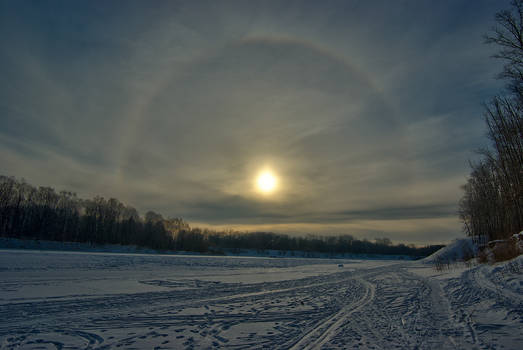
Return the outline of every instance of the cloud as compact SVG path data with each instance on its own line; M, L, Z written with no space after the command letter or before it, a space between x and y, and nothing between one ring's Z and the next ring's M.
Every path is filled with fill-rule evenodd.
M480 103L502 86L492 78L499 66L489 59L492 49L481 44L481 36L502 4L485 1L475 2L473 12L469 1L404 3L316 2L181 2L159 2L152 8L141 2L118 4L62 2L51 8L38 2L2 3L0 11L0 73L8 83L0 86L0 153L5 174L25 177L29 182L77 191L82 196L100 195L118 198L143 210L159 210L167 216L181 216L204 225L230 225L245 228L261 227L288 232L328 232L331 228L362 235L382 232L394 239L432 240L436 231L443 240L460 234L455 209L468 170L467 160L484 141ZM259 196L253 182L259 170L269 167L280 177L281 190L272 197Z
M309 212L301 211L293 205L274 205L270 207L264 206L256 201L235 196L231 196L219 201L187 202L181 206L186 208L188 216L192 214L195 221L206 220L213 223L226 224L230 222L245 224L251 223L262 224L268 220L273 223L301 224L306 223L326 224L343 222L347 223L364 220L380 220L384 221L418 219L442 218L455 217L457 213L457 203L415 205L400 207L389 206L383 207L374 207L366 209L339 211L319 211Z

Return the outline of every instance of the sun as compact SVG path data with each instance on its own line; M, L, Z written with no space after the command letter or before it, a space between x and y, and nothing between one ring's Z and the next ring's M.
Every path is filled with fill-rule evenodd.
M276 177L272 172L268 171L263 171L263 172L259 174L256 181L257 187L259 191L265 194L268 194L272 192L276 189L277 185L277 179Z

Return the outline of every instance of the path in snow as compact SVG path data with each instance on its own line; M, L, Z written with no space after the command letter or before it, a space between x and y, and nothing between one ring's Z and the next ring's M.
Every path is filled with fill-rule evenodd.
M509 276L493 273L488 267L479 267L444 276L418 263L376 262L345 263L345 268L337 268L337 262L300 259L252 259L169 257L104 254L19 253L0 250L0 349L230 349L345 349L349 348L392 349L435 349L518 348L523 344L522 329L523 298L518 289L499 288ZM121 285L128 286L128 291L122 291Z

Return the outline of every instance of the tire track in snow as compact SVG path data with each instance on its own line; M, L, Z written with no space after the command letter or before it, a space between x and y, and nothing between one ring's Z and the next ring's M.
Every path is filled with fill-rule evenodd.
M334 308L329 302L339 297L340 285L351 287L353 283L352 272L343 272L331 275L273 283L225 286L216 297L208 297L215 293L210 289L203 293L190 290L178 293L162 292L106 296L94 299L75 299L60 301L48 301L4 304L0 308L4 312L12 316L12 323L5 324L6 328L0 326L0 335L5 334L40 334L45 338L53 339L52 333L58 338L66 335L71 343L79 344L83 342L89 348L122 346L126 347L142 339L150 338L149 333L121 338L107 342L103 335L106 329L127 333L135 329L179 329L190 324L195 338L211 334L221 346L233 348L226 336L222 336L221 332L233 326L247 323L280 322L283 336L279 341L274 342L275 338L253 337L251 347L248 343L238 344L240 348L258 348L262 344L267 343L277 347L295 337L302 324L314 322ZM176 309L183 310L194 308L204 308L209 310L209 306L218 307L223 311L201 313L197 312L177 313ZM284 300L284 310L271 303L277 299ZM297 297L307 304L297 302L299 308L293 309L292 305ZM251 311L246 307L253 307L257 311ZM315 306L319 301L322 307ZM53 322L60 326L52 327ZM261 307L263 303L267 308ZM293 325L296 320L300 321Z
M504 288L504 275L495 275L496 272L489 272L492 268L485 266L478 266L463 272L460 277L449 280L447 287L449 299L453 308L455 322L462 325L467 331L469 338L468 343L476 347L489 348L514 348L512 337L507 335L521 334L521 328L516 325L523 323L523 300L522 296ZM518 348L522 340L520 337Z
M225 285L226 291L215 290L214 293L204 290L204 294L199 288L178 292L154 292L117 295L107 295L99 297L92 297L61 300L46 300L4 304L0 304L0 313L9 314L12 320L19 318L25 320L28 313L34 316L39 314L45 317L52 314L63 314L64 310L72 309L77 313L93 310L101 310L107 311L112 308L121 308L132 304L135 308L141 305L146 305L149 310L155 310L150 306L157 303L161 309L166 301L171 307L196 305L217 302L233 301L239 299L258 297L269 295L317 288L346 282L352 279L350 272L332 274L327 278L321 278L311 277L300 280L269 283L243 285L237 286L234 292L245 290L245 292L230 294L230 288ZM222 294L221 296L209 297L210 294ZM171 301L178 298L183 301ZM266 290L259 291L260 287ZM321 282L309 283L319 280ZM286 287L290 282L291 286ZM259 290L254 292L251 290Z
M156 292L69 296L67 300L58 298L36 301L27 299L0 305L0 315L9 315L0 321L0 349L59 347L70 349L125 349L129 348L216 349L339 349L359 348L386 349L443 349L510 348L514 348L521 330L521 296L515 298L498 287L498 276L487 269L472 269L453 279L437 279L409 272L412 266L423 267L409 263L396 264L385 266L358 269L350 272L345 270L326 275L261 283L212 283L196 279L174 280L170 278L149 280L147 275L138 276L140 282L171 288ZM503 339L509 338L512 344Z
M375 286L375 294L373 299L360 309L354 311L351 315L326 337L318 340L313 348L331 349L368 348L380 349L385 348L434 349L432 348L453 349L463 348L460 343L462 332L451 322L450 313L450 306L438 284L419 276L408 273L399 266L395 266L370 273L362 273L361 278Z
M478 267L470 272L470 280L474 283L480 288L488 290L496 295L502 302L507 303L511 305L516 308L523 309L523 296L506 289L500 287L499 283L497 284L493 281L487 276L483 267Z
M351 314L361 309L373 299L375 294L375 288L372 284L361 279L356 280L365 288L365 292L361 299L357 300L349 305L344 307L336 313L325 320L320 322L316 327L311 330L295 344L289 350L308 349L306 350L318 349L330 340L332 337L339 329Z

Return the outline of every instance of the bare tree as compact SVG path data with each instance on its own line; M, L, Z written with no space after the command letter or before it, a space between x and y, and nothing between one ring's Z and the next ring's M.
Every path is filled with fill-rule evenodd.
M494 56L505 61L504 69L500 76L508 81L509 95L505 97L497 96L485 105L485 118L490 147L481 151L483 158L479 163L471 164L472 171L467 183L464 187L465 194L460 203L460 214L466 233L474 238L480 243L493 239L503 239L523 229L523 69L523 0L512 0L512 9L499 12L495 17L497 24L486 38L486 42L497 44L501 50Z
M523 0L515 0L511 1L512 9L501 11L495 15L496 24L490 33L485 36L485 42L499 45L500 51L494 57L501 59L505 62L504 70L500 75L501 78L509 80L509 88L521 98L523 95Z

